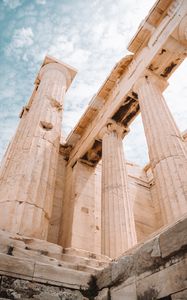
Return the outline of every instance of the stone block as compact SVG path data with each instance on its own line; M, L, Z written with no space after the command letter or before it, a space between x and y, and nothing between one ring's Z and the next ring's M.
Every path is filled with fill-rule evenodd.
M123 279L125 282L125 280L133 275L133 267L134 261L133 256L129 255L125 256L123 256L118 259L117 261L113 261L111 264L112 268L111 270L112 274L112 280L113 284L115 282Z
M149 276L145 277L142 279L137 278L137 292L138 300L142 300L159 299L167 296L187 288L187 259L186 259L168 267L164 269Z
M80 289L80 286L83 290L88 288L88 282L89 282L91 278L90 274L81 271L77 271L73 270L64 268L60 266L54 266L46 264L39 263L35 263L35 267L33 279L40 282L53 284L58 286L62 285L65 287L69 287L75 289Z
M154 238L153 240L147 241L136 250L134 254L134 267L137 275L138 275L145 272L151 272L149 273L155 272L157 267L160 263L161 259L161 255L159 245L158 238Z
M124 284L122 284L120 285L111 289L111 294L110 292L111 298L111 300L137 300L136 290L136 286L135 282L132 283L128 285Z
M162 255L163 258L171 255L175 253L181 249L186 249L187 247L187 236L186 232L187 228L187 216L186 218L180 221L175 225L168 229L162 233L161 234L159 239L160 247Z
M109 289L107 288L105 288L99 292L98 296L95 297L95 300L109 300Z
M97 276L97 285L99 289L101 289L111 284L112 280L112 268L111 263L110 265L100 272L99 273Z
M13 276L19 276L29 279L27 278L32 278L34 271L34 261L33 261L26 259L22 259L14 257L10 255L0 254L0 270L1 274L3 274Z

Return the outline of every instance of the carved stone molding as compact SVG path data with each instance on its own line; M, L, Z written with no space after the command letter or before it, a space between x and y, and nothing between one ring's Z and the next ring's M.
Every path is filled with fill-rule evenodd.
M179 25L178 30L178 35L180 42L186 46L187 46L187 14L182 20Z

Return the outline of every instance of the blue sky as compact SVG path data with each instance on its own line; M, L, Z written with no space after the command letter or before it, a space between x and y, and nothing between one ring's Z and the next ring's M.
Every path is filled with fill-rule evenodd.
M65 99L65 108L63 124L63 134L65 138L81 116L91 98L97 91L117 61L128 53L126 49L128 43L137 29L140 23L154 3L154 0L77 0L0 0L0 24L1 28L0 57L1 64L0 73L1 78L0 83L0 158L1 158L11 137L15 131L19 120L18 116L22 106L26 104L31 94L35 78L46 53L60 59L78 69L78 73ZM186 119L187 111L187 83L185 77L187 73L187 63L185 62L171 79L165 95L168 104L181 131L187 129ZM132 123L130 135L124 140L125 151L127 159L143 165L147 162L147 150L140 116Z

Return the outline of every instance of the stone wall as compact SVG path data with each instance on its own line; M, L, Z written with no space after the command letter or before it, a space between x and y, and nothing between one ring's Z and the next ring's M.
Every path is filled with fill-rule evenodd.
M137 238L138 241L144 240L146 238L152 233L159 228L159 224L156 217L156 202L153 196L152 192L152 188L154 188L154 183L152 186L152 177L148 176L145 170L141 167L133 163L127 162L127 166L129 185L129 189L131 200L133 202L133 206Z

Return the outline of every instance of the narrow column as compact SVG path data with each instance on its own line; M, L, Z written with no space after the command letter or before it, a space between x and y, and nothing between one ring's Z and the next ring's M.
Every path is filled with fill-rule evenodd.
M185 154L184 142L171 114L162 95L160 84L160 79L148 72L148 75L139 79L134 88L134 89L138 94L139 101L145 133L147 140L151 165L154 173L155 181L160 202L162 216L164 224L167 224L176 220L181 217L183 213L187 212L187 160Z
M54 62L52 58L46 57L44 64L39 73L37 80L39 83L38 89L34 92L31 100L29 104L23 112L19 126L7 152L1 169L0 178L0 229L37 238L46 239L52 209L55 180L59 149L61 131L62 109L64 95L71 82L75 72L64 64Z
M102 140L102 211L101 209L102 231L101 242L102 254L106 255L112 258L115 258L131 247L136 243L136 236L135 227L132 204L129 198L128 187L127 174L123 150L122 138L125 128L118 125L112 122L104 128Z

